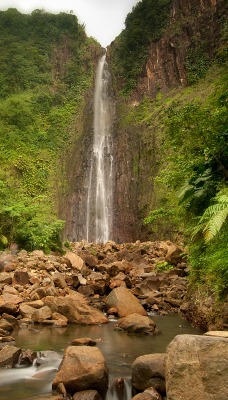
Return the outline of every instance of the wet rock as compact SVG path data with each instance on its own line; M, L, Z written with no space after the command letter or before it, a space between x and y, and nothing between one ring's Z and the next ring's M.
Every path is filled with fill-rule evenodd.
M220 337L191 335L177 335L167 348L166 371L166 380L167 400L181 399L190 400L194 399L201 400L226 400L228 397L228 339Z
M165 359L166 355L162 353L157 353L153 354L145 355L136 358L132 366L132 386L138 390L144 390L150 387L154 387L159 393L164 395L165 391Z
M27 349L28 350L23 350L19 356L18 363L18 365L25 366L23 367L28 367L32 365L37 356L37 353L34 351Z
M19 356L21 352L21 349L14 346L6 345L0 351L0 368L12 368L17 364Z
M129 315L118 320L116 327L121 328L119 329L125 330L129 333L142 334L146 334L153 335L157 333L158 333L155 322L150 318L149 317L140 315L136 313L134 313Z
M135 313L142 315L147 315L146 311L141 305L137 298L132 294L130 290L123 287L118 287L120 288L113 289L111 293L107 296L106 303L108 308L116 308L118 311L118 316L123 317L130 314Z
M92 389L97 391L102 396L104 396L108 387L108 369L104 358L101 352L97 347L81 346L70 346L64 351L64 356L52 385L54 390L61 383L63 383L68 393L73 394L77 392Z
M74 394L73 396L73 400L102 400L102 398L96 390L84 390L86 391L81 391Z

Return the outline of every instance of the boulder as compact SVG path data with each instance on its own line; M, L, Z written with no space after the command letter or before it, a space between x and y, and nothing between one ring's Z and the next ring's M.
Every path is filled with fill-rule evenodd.
M27 303L22 303L21 305L20 303L19 310L22 317L31 319L32 314L33 314L36 309L33 307L29 305L31 304Z
M40 323L51 318L52 314L52 312L51 308L46 305L46 306L43 307L39 309L36 309L31 316L31 319L35 322Z
M1 296L0 299L0 314L6 313L12 315L16 315L18 311L18 306L15 304L7 302Z
M109 309L115 307L118 311L118 315L121 317L127 316L127 315L135 313L142 315L147 315L146 311L142 306L137 298L132 294L130 290L124 287L120 287L113 289L109 295L107 296L106 303Z
M64 277L62 273L56 272L53 275L53 280L56 287L63 289L68 286L67 285L67 284Z
M153 387L161 394L165 394L165 359L166 355L162 353L156 353L154 354L142 355L135 360L132 366L132 383L133 387L137 389L142 391L151 387Z
M188 334L176 336L167 348L166 371L166 380L167 400L175 400L179 399L190 400L218 400L226 400L228 397L228 338L200 335L191 335Z
M88 305L82 296L78 293L82 297L67 295L64 297L57 297L49 296L43 299L45 305L49 306L52 312L57 312L63 315L67 318L70 323L84 324L88 325L93 324L98 324L105 323L109 322L108 318L100 311Z
M21 349L14 346L6 345L0 351L0 368L12 368L17 364L21 351Z
M0 277L0 285L11 284L12 282L12 277L10 273L6 272L1 272Z
M108 386L108 369L104 358L101 352L97 347L81 346L78 347L70 346L65 349L64 356L52 385L53 389L56 389L60 383L63 383L66 389L67 393L73 394L80 391L89 390L96 390L101 396L105 396Z
M143 392L136 395L131 399L133 400L162 400L162 396L152 387L150 387Z
M5 319L3 318L1 319L0 320L0 329L6 331L4 332L10 333L14 330L13 325L14 324L12 324Z
M65 257L72 268L77 270L80 271L81 271L84 265L84 263L83 259L74 253L72 252L67 252L65 255Z
M125 317L119 319L117 325L116 323L116 327L125 330L129 333L144 334L148 334L152 335L158 333L155 322L150 318L146 316L138 315L140 314L132 313L134 314L130 314Z
M29 284L29 275L27 271L20 270L16 270L13 277L13 285L19 285L24 286Z
M74 394L73 399L74 400L102 400L101 396L99 394L96 390L84 390L86 391L81 391Z

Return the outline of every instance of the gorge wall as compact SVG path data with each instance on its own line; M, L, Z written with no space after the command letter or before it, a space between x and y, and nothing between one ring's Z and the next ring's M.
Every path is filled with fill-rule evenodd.
M166 28L160 40L152 42L148 49L148 56L137 82L137 86L131 95L123 100L118 94L122 84L116 86L116 99L117 115L114 134L116 154L115 158L116 170L114 193L114 238L117 242L132 241L137 239L146 240L151 233L143 224L143 218L158 204L160 195L154 188L154 182L161 163L161 158L159 154L160 148L162 125L159 121L159 115L156 116L156 121L145 121L139 124L136 117L138 105L146 98L155 99L160 96L172 97L172 91L176 93L188 85L189 81L194 78L194 73L199 74L201 66L207 68L213 60L221 35L221 21L224 17L226 7L224 1L208 0L172 0L170 7L170 17ZM170 232L161 229L160 235L165 238L170 237ZM111 57L113 42L108 50L111 66L113 61ZM178 233L175 233L173 239L175 240Z

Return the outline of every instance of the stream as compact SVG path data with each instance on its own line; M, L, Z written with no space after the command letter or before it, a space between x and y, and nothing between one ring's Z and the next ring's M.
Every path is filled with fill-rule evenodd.
M100 339L97 345L102 352L106 360L110 374L110 386L113 379L121 377L125 379L125 395L123 400L127 400L131 399L131 389L130 385L131 371L131 366L136 357L144 354L159 353L165 352L167 346L174 337L179 334L201 334L201 332L192 327L187 321L183 320L178 315L171 315L167 316L153 316L158 328L162 333L154 336L144 336L128 335L127 333L114 330L115 324L115 319L108 324L97 326L90 326L70 325L65 328L54 328L37 325L32 325L30 329L21 328L13 333L16 342L15 346L25 349L40 351L39 363L27 368L0 369L0 400L28 400L37 395L51 392L51 384L63 355L63 350L70 345L71 341L76 338L87 337L94 339ZM117 395L109 389L105 400L118 400Z

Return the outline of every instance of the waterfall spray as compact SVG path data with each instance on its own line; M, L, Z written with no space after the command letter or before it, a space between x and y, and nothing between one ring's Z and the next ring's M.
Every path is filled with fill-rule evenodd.
M111 239L112 225L112 205L113 197L112 188L113 162L111 128L112 122L112 108L109 88L110 86L110 74L108 70L108 66L106 60L106 55L104 55L99 62L96 75L94 102L94 134L90 170L88 184L87 205L86 228L86 240L90 242L104 243Z

